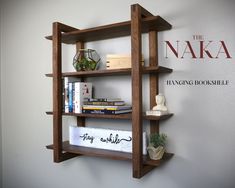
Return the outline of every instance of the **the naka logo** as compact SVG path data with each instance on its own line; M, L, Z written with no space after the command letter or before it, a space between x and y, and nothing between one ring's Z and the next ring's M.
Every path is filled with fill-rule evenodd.
M203 40L203 36L201 35L193 35L193 39L196 40L192 42L185 40L187 41L174 41L176 42L165 41L165 58L168 58L170 53L177 58L181 58L182 59L186 57L190 57L193 59L201 58L199 59L208 58L212 58L210 59L219 58L232 58L226 45L225 41L221 40L217 41L207 41Z

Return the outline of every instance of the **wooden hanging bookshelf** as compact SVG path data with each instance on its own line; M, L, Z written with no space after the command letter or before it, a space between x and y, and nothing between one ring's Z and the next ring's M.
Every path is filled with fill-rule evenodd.
M158 81L160 73L169 73L173 70L158 65L158 48L157 44L159 31L168 30L172 27L169 23L159 16L153 15L138 4L135 4L131 6L131 20L129 21L111 24L82 30L57 22L53 22L53 34L45 38L52 40L53 48L53 72L45 75L53 78L53 111L45 113L53 116L53 144L45 147L53 150L54 162L58 163L68 159L82 155L93 156L119 160L127 160L132 161L133 173L133 178L140 178L153 169L172 157L173 153L165 153L163 159L155 161L149 159L148 156L142 155L142 120L148 120L150 123L150 133L159 132L159 121L167 119L174 114L170 114L159 117L143 115L142 104L142 74L149 74L150 94L150 109L155 105L155 97L158 92ZM132 113L116 115L86 114L63 113L62 94L62 77L79 77L83 80L88 77L121 76L123 75L130 75L132 84ZM78 126L85 126L85 118L123 119L132 121L132 153L127 153L74 146L70 145L68 141L62 142L62 116L72 116L76 117ZM126 69L104 70L77 72L62 72L61 47L62 43L71 44L75 44L77 51L84 47L84 43L88 42L124 36L131 36L131 54L132 68ZM141 38L141 33L148 33L149 37L149 67L142 67L140 63L141 61L141 53L142 49Z

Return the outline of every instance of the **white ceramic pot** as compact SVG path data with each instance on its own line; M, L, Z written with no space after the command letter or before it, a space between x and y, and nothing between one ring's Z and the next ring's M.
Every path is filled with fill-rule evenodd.
M148 146L147 148L149 155L152 160L160 160L162 158L165 151L165 148L161 146L160 146L156 148L152 146Z

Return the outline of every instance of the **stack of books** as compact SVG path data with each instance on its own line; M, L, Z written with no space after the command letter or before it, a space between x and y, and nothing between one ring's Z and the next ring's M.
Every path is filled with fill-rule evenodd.
M83 102L82 110L82 113L91 114L121 114L128 113L132 112L132 107L129 105L125 105L125 103L123 100L119 99L115 99L99 98L90 98Z

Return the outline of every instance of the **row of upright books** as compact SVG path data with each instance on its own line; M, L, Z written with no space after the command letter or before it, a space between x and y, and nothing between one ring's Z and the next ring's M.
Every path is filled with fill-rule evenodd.
M64 77L64 90L63 94L64 106L64 112L67 113L82 113L82 107L84 99L93 97L92 96L92 83L86 82L79 82L77 78L69 77Z
M64 105L63 111L66 113L77 113L98 114L118 114L129 113L132 111L132 107L130 105L126 105L125 101L124 101L119 98L113 99L115 98L92 98L92 83L86 82L80 82L77 78L69 77L64 77L63 98L63 107Z

